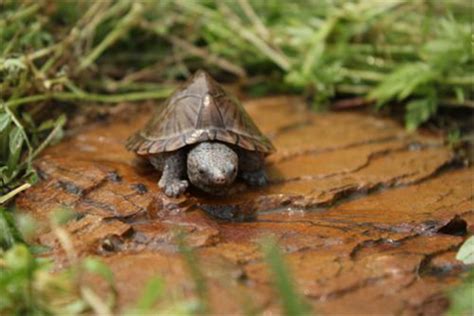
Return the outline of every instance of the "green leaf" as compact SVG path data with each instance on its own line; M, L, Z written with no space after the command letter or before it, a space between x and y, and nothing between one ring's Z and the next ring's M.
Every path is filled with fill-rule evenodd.
M21 115L22 119L22 123L23 123L25 129L33 129L35 128L35 124L33 118L31 114L27 112L22 112Z
M454 90L456 96L456 100L461 103L464 103L465 99L465 97L464 90L460 87L455 87Z
M140 297L137 305L137 309L144 312L149 311L153 306L156 302L159 297L163 294L164 286L163 280L161 278L155 277L150 280L146 283L145 289L143 293Z
M405 99L411 95L416 94L416 92L420 92L419 89L436 79L436 74L427 64L420 62L415 63L411 63L401 66L391 73L374 89L370 92L369 97L371 99L377 100L379 107L390 100L396 100L400 101Z
M428 97L430 98L425 99L410 101L406 106L405 121L405 125L407 130L412 131L416 129L419 125L427 121L432 115L436 113L437 105L436 98L432 97Z
M43 131L51 129L57 125L56 121L52 119L48 119L50 120L43 121L38 128L37 131Z
M16 126L10 131L9 138L9 153L7 165L8 166L8 170L7 174L13 177L18 170L18 163L20 159L21 155L21 151L24 139L20 129Z
M456 259L461 261L465 264L474 264L474 236L470 236L464 243L460 248L456 256Z
M56 225L64 225L68 223L70 221L78 217L78 213L76 212L72 209L66 207L62 207L54 211L50 216L51 221Z
M474 307L474 269L471 269L467 276L459 286L450 291L449 295L450 299L450 305L449 309L446 313L447 316L473 315Z
M267 240L263 242L263 248L265 255L265 260L271 270L273 281L278 292L280 301L285 315L308 315L313 314L309 305L307 304L296 290L290 273L284 261L280 250L275 242L271 240Z
M64 132L63 128L67 120L66 116L63 114L64 115L60 115L56 120L54 124L54 128L58 130L54 131L53 129L54 134L53 137L50 142L51 145L57 144L63 137L64 136Z
M33 256L29 250L26 245L16 245L8 251L5 256L5 262L7 266L16 270L32 270L34 266L35 261Z
M91 272L97 274L106 280L109 284L109 285L113 285L114 283L114 276L112 272L108 266L98 259L90 258L91 257L87 258L83 261L83 266L86 271Z
M12 130L9 135L9 145L10 153L12 154L17 152L20 151L23 144L23 136L21 130L16 125Z
M9 125L11 121L11 119L8 113L0 113L0 132L1 132L6 129Z
M184 261L194 285L194 291L198 296L198 303L199 305L197 313L202 314L209 314L209 304L208 287L207 282L198 259L193 249L189 247L186 243L185 237L183 232L179 232L177 236L178 242L178 247L179 251L183 257Z
M459 127L448 132L447 139L448 143L451 148L457 148L461 143L461 129L460 131Z
M12 247L17 243L25 243L20 233L15 224L15 221L11 213L4 208L0 206L0 248L4 250L10 249Z

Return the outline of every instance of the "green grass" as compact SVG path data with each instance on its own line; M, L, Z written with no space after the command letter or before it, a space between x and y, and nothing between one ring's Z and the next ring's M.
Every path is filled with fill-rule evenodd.
M452 316L468 316L474 314L474 269L472 268L468 272L463 279L463 283L458 286L449 292L450 302L450 306L445 315Z
M4 250L8 250L16 244L23 244L24 240L20 232L17 228L15 223L15 219L13 215L3 207L0 207L0 249Z
M265 260L269 268L272 282L281 306L282 308L283 315L314 315L309 304L307 304L301 295L296 291L294 282L278 246L274 241L266 240L263 244L263 249L265 256Z
M186 243L185 235L183 233L179 233L177 237L179 245L179 251L182 255L184 260L185 265L192 280L194 285L194 293L196 293L198 297L197 304L195 312L198 314L210 314L208 286L204 274L202 270L202 266L193 250Z
M450 316L461 315L474 315L474 269L472 266L474 263L474 236L470 236L459 249L457 254L456 259L462 262L470 268L464 276L461 284L456 287L449 292L450 302L450 306L446 314Z
M441 1L340 1L318 0L301 1L257 0L217 1L212 0L112 1L48 1L2 0L0 15L0 41L7 44L0 46L0 203L5 203L38 179L31 162L47 145L60 139L66 122L65 116L75 104L100 104L165 98L177 82L199 68L205 68L224 81L237 81L252 95L283 93L299 93L311 100L315 109L324 108L335 98L365 97L369 103L373 99L378 106L405 106L407 128L412 130L438 113L440 107L474 107L472 92L473 62L469 3L461 0Z

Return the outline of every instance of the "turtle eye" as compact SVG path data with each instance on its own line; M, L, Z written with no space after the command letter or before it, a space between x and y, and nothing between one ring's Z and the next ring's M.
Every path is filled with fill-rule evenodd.
M231 170L232 173L235 173L236 172L236 168L234 165Z
M204 175L205 174L205 170L203 168L199 168L198 171L201 175Z

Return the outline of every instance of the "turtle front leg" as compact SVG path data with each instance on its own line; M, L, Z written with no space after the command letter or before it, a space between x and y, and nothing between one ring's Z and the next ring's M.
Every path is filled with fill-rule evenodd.
M242 149L238 149L239 161L239 177L243 179L248 185L253 186L262 186L266 185L268 181L264 167L264 156L261 152L249 151Z
M158 185L164 192L167 196L172 197L176 197L185 192L188 186L188 181L183 179L185 175L186 158L186 154L184 150L180 150L167 154L163 158L162 174L158 184Z

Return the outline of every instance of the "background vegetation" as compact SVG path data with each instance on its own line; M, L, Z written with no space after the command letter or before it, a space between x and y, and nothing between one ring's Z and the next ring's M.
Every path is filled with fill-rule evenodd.
M60 138L66 121L65 113L71 113L77 105L120 102L162 98L167 96L177 81L186 77L197 68L206 68L223 82L236 82L251 95L296 93L305 95L314 108L323 108L336 99L349 98L349 104L357 105L374 103L377 107L390 106L404 108L407 129L414 129L437 113L440 107L474 107L471 88L474 69L471 36L471 9L469 1L458 0L440 1L404 1L400 0L370 1L307 0L303 1L253 0L217 1L172 0L149 1L113 0L93 1L0 0L0 135L0 204L35 182L36 177L31 161L44 147Z

